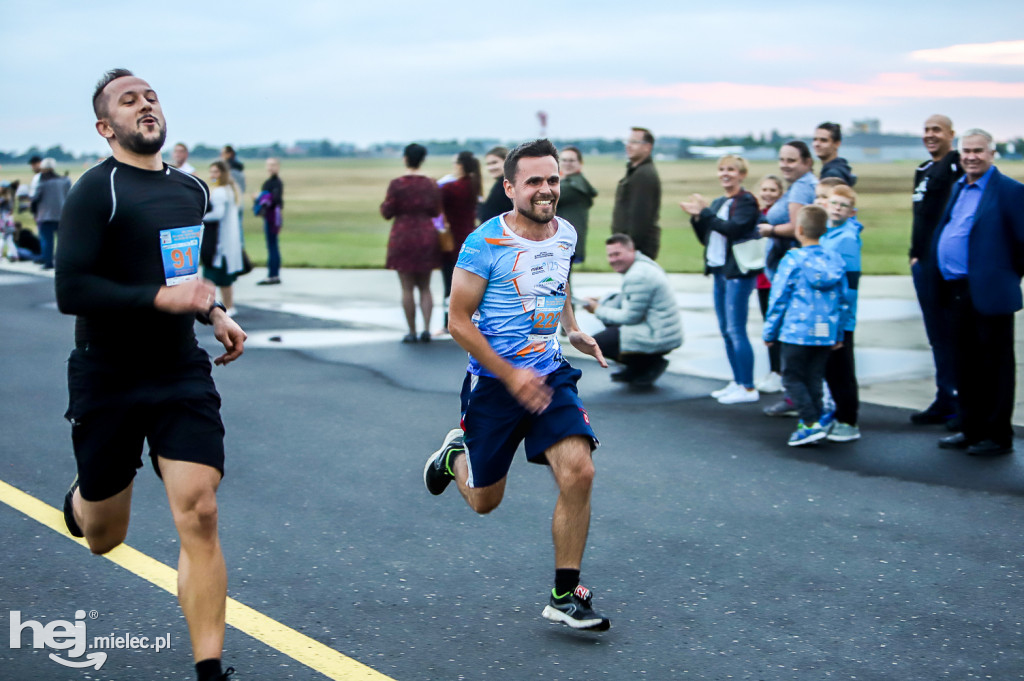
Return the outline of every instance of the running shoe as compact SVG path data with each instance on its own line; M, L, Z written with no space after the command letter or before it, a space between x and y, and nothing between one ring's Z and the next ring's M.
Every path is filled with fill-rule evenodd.
M727 385L710 393L710 397L717 399L731 392L740 386L734 381L730 381Z
M592 609L592 595L589 589L581 585L576 587L575 591L558 598L552 589L549 603L542 612L542 616L551 621L563 623L574 629L583 630L604 631L610 629L610 620Z
M77 475L76 475L64 498L63 513L66 526L69 532L73 537L82 538L84 534L75 520L73 512L73 496L80 483Z
M440 449L431 454L425 465L423 474L425 486L432 495L441 495L448 485L455 477L450 465L452 456L465 451L464 438L464 431L460 428L454 428L448 432Z
M819 441L827 437L828 433L816 422L807 427L802 420L798 422L797 428L791 435L788 441L788 446L801 446L811 444Z
M778 402L763 409L763 413L768 416L777 416L784 417L797 416L798 412L793 403L789 398L784 398Z
M835 421L831 425L827 433L827 440L837 442L848 442L860 439L861 434L858 426Z

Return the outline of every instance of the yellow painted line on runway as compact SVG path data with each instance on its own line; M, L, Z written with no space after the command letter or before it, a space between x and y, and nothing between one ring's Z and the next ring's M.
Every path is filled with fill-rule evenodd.
M226 617L228 624L335 681L365 680L370 681L394 681L383 674L233 599L227 598ZM177 571L170 567L129 546L122 544L102 557L176 596L177 592ZM62 512L0 479L0 501L88 549L85 540L72 537L67 531Z

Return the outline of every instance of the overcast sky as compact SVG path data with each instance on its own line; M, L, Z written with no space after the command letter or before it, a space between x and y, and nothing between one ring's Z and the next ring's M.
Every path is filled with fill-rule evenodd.
M0 149L13 151L59 144L74 152L106 152L105 142L94 132L90 98L95 82L106 69L123 65L150 82L162 100L171 142L245 145L324 138L357 143L479 137L518 140L538 134L537 111L548 111L551 137L622 137L631 125L647 125L658 135L758 134L772 130L809 134L824 119L847 125L855 118L878 117L887 132L917 132L930 113L948 113L959 129L983 126L1002 139L1024 135L1024 2L977 0L970 2L714 2L660 2L520 2L256 1L240 3L181 0L152 4L111 0L92 4L37 0L5 4L0 56L4 90L0 106Z

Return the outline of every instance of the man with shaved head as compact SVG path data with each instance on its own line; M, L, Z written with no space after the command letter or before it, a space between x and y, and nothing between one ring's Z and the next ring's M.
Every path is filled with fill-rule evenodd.
M944 210L954 183L963 175L959 152L952 147L955 136L952 122L947 116L935 114L924 122L923 143L931 158L916 168L914 183L912 240L909 254L912 277L920 304L928 340L932 350L935 369L936 395L932 404L924 410L911 415L911 422L922 425L946 423L950 428L958 428L955 369L952 352L952 332L948 316L939 307L937 298L926 276L932 237Z
M85 538L93 554L106 554L124 541L129 525L134 480L146 441L154 469L163 481L179 538L178 599L188 625L198 681L222 681L233 671L220 667L225 628L227 575L218 535L217 489L224 471L223 425L220 415L220 397L212 381L209 355L196 343L194 321L213 325L214 334L226 351L213 362L222 366L240 357L246 335L215 299L214 285L199 278L198 268L204 216L209 208L209 189L199 178L163 163L160 155L168 130L155 89L126 69L113 69L98 82L93 99L96 131L110 144L111 156L85 173L72 188L64 204L56 264L56 299L62 313L76 315L75 346L68 360L69 405L65 417L70 421L77 474L64 499L64 520L70 535Z

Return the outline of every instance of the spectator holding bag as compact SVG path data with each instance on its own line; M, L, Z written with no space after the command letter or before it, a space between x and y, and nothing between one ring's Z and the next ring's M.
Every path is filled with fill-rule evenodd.
M758 274L764 267L764 240L760 239L757 228L761 213L756 198L741 186L748 173L748 165L742 157L728 154L719 159L717 173L725 194L709 204L699 193L680 203L683 210L691 216L691 223L698 238L705 247L705 274L714 276L714 306L734 379L723 388L711 393L721 404L732 404L758 401L759 395L753 380L754 354L746 329L749 302Z

